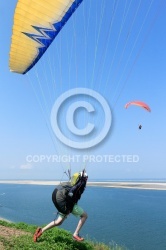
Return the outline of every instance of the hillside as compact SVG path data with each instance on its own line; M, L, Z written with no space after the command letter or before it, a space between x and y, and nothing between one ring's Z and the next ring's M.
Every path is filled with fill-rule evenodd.
M33 236L35 229L36 231L36 226L30 225L23 223L11 223L4 221L0 221L0 250L21 250L19 249L28 250L49 250L47 249L54 250L109 250L124 250L124 248L120 247L115 244L112 246L107 246L103 243L93 242L90 240L86 240L80 243L73 240L71 233L63 229L55 228L44 233L36 244L33 241Z

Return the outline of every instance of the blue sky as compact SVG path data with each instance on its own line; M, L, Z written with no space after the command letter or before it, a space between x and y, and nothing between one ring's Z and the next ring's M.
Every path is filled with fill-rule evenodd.
M96 156L110 155L114 156L121 155L136 155L140 157L138 162L92 162L86 164L90 179L102 178L109 179L166 178L165 161L166 137L165 129L166 125L165 110L166 82L166 51L165 47L166 41L166 17L165 13L166 7L165 1L152 0L138 1L134 0L118 1L108 1L84 0L37 65L26 75L11 73L8 66L14 11L17 1L4 1L0 3L1 14L0 18L3 25L3 32L1 32L1 59L0 110L1 115L0 132L0 179L54 179L61 178L69 163L48 162L47 160L41 162L27 161L27 156L56 155L68 155L72 156L77 155L81 156L78 162L71 163L73 173L81 169L84 165L81 158L84 154ZM105 140L96 147L86 150L76 150L63 145L55 136L51 128L50 119L51 110L56 99L64 92L79 87L92 89L98 92L107 100L112 112L112 124L111 129ZM90 119L97 121L100 130L103 125L103 114L99 110L97 118L91 118L82 111L78 116L78 126L84 127ZM123 105L131 100L141 100L149 104L153 112L149 113L142 109L133 106L126 110ZM65 112L61 112L62 126L65 132ZM138 131L138 124L142 123L142 129Z

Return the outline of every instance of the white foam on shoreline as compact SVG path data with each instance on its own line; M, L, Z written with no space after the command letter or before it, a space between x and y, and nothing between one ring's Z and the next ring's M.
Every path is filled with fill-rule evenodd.
M5 221L11 223L13 222L4 218L0 217L1 222L2 221Z

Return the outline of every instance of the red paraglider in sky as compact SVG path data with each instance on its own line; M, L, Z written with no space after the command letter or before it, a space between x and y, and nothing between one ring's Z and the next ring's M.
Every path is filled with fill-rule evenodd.
M125 106L125 108L127 108L131 105L134 105L139 106L150 112L151 112L151 110L149 106L145 103L141 101L130 101L132 102L128 102ZM142 125L141 124L137 127L140 129L142 129Z
M125 105L125 108L127 108L131 105L134 105L139 106L145 109L150 112L151 112L151 110L149 106L145 103L141 101L132 101L128 103Z

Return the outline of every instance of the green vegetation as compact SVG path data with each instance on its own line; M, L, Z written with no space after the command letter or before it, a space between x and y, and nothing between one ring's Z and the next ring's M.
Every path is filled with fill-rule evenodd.
M36 243L34 242L33 241L33 235L36 229L36 226L29 225L24 223L11 223L4 221L0 221L0 227L4 226L5 228L1 229L0 236L0 249L9 250L21 250L19 249L28 250L34 250L32 249L39 250L82 250L124 250L125 248L117 246L115 243L114 246L106 246L105 244L101 243L93 242L89 240L85 240L84 242L77 242L72 239L72 237L71 233L65 230L57 228L54 228L45 232ZM6 228L7 228L6 234L2 233L6 230L2 230ZM26 234L21 234L24 233Z

